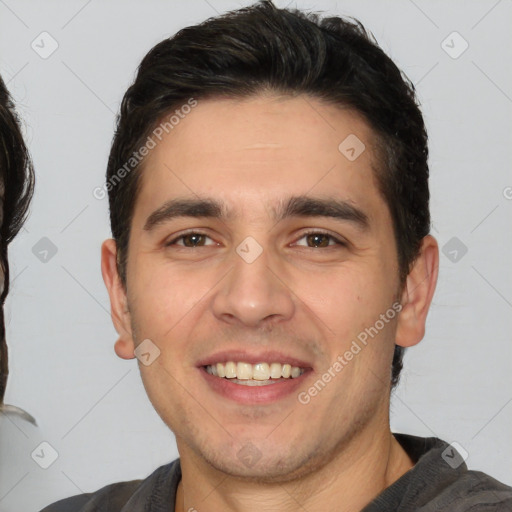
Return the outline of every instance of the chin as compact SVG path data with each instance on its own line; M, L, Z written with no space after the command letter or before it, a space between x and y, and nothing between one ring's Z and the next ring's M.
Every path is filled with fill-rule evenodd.
M311 472L317 467L326 462L327 455L302 444L299 451L297 445L291 446L264 446L265 443L259 443L255 442L239 443L230 447L213 451L211 445L205 450L199 452L204 461L216 470L228 475L233 478L251 482L268 484L289 482Z

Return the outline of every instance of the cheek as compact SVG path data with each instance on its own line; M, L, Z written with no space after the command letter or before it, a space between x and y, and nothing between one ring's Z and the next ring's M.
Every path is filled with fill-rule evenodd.
M319 273L303 272L294 276L298 298L306 304L328 328L338 336L351 333L366 325L387 308L387 301L390 294L385 279L380 269L371 264L366 264L346 262L343 266Z
M188 324L187 319L194 317L193 312L198 311L202 307L203 301L208 300L208 294L215 285L216 281L211 270L205 269L201 270L195 267L181 268L172 265L168 262L156 261L151 256L134 262L137 267L135 273L136 277L129 290L130 310L132 314L132 318L138 329L139 337L161 340L162 344L170 339L177 339L173 344L174 349L179 345L179 339L186 338L183 332Z
M326 366L324 370L342 355L343 369L333 390L340 387L354 391L354 387L381 385L386 379L386 373L388 366L389 352L394 344L394 312L386 318L387 322L381 325L380 315L386 313L392 305L392 290L389 275L374 261L367 263L349 263L325 273L315 275L306 273L296 277L297 281L301 280L299 296L306 306L303 311L309 315L308 308L315 314L310 317L322 328L325 341L325 351L328 356L325 362ZM347 395L346 400L352 399ZM368 379L371 374L375 376ZM377 331L375 327L377 321Z

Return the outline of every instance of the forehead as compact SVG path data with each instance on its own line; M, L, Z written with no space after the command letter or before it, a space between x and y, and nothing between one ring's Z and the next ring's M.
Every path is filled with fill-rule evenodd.
M164 202L172 196L215 195L228 204L232 202L237 214L248 208L255 209L278 203L283 196L308 194L333 195L362 206L372 201L382 201L376 187L374 168L377 163L373 132L362 118L352 111L323 103L309 96L287 96L262 95L241 99L218 99L198 100L197 105L164 135L144 162L136 209L141 204Z

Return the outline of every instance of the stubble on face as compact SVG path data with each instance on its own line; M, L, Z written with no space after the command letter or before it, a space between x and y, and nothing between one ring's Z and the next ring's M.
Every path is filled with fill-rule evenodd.
M151 337L163 352L151 367L140 366L145 388L157 412L181 441L182 449L199 465L201 460L224 474L262 482L284 482L318 470L344 453L358 454L354 439L386 425L389 402L389 371L393 347L393 322L306 407L294 399L258 406L227 403L200 383L193 363L201 354L253 336L260 348L281 343L304 351L316 362L319 377L358 334L390 306L397 290L396 254L389 211L376 189L373 171L371 133L363 121L353 114L317 103L314 110L299 98L278 100L259 98L243 102L216 101L200 103L189 117L155 149L143 175L141 194L137 203L130 246L129 275L133 277L133 287L128 285L128 301L134 344ZM339 228L349 239L354 236L354 249L326 262L277 251L271 244L265 246L275 277L260 270L266 284L289 304L294 314L286 318L278 310L282 303L275 302L277 321L262 322L257 328L244 322L243 310L222 310L233 291L244 283L231 276L229 268L236 261L212 252L203 262L178 258L155 240L143 240L140 227L149 212L169 197L192 193L197 196L215 195L240 206L240 214L232 233L226 233L228 224L191 221L190 227L207 225L226 244L256 231L261 241L272 226L260 204L268 197L276 197L286 192L330 194L337 190L365 207L374 223L371 237L360 238L349 228ZM352 165L346 161L336 148L343 138L356 130L370 150ZM249 442L262 455L257 464L248 468L236 455ZM236 270L259 294L258 281L237 266ZM162 230L162 236L189 226L186 222ZM335 161L339 174L325 172ZM339 229L332 222L325 225L332 231ZM317 112L330 119L325 125ZM284 227L283 238L291 239ZM219 279L227 269L226 280Z

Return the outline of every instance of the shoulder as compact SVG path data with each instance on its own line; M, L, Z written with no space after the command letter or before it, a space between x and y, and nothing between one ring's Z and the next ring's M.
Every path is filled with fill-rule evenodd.
M83 512L93 510L93 507L99 504L109 506L108 510L119 511L133 494L143 480L134 480L132 481L121 482L108 485L94 492L72 496L58 501L44 508L41 512Z
M427 438L395 433L395 437L415 463L413 467L380 495L367 510L392 510L402 512L416 511L429 512L512 512L512 488L483 472L469 469L465 463L465 459L457 449L456 443L449 444L435 437Z
M161 466L145 479L134 480L115 483L107 485L94 492L77 495L66 498L45 507L39 512L91 512L99 510L105 510L111 512L123 512L126 506L130 506L137 503L142 503L151 497L156 488L160 491L162 487L168 487L170 492L176 487L181 477L181 471L178 459L168 464Z
M445 489L439 496L439 505L444 504L442 510L449 510L455 512L508 512L512 511L512 488L487 474L479 471L470 470L463 473L449 485Z

